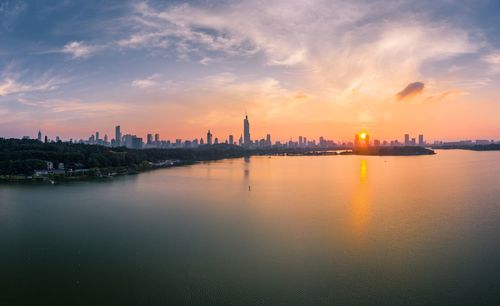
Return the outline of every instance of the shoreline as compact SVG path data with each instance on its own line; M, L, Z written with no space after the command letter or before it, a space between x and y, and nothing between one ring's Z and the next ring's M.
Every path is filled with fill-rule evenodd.
M371 148L368 150L355 150L321 149L309 150L305 149L277 150L262 150L244 151L239 154L231 156L222 156L210 158L204 158L197 160L184 160L180 159L157 162L148 162L135 169L128 167L113 167L93 168L87 169L80 175L76 175L80 169L62 172L50 173L42 176L28 175L0 175L0 184L48 184L78 182L91 181L107 181L119 176L135 175L154 170L163 169L193 165L199 163L219 161L227 159L242 158L257 156L331 156L343 155L376 156L412 156L433 155L437 153L432 150L418 147L392 147L388 148Z

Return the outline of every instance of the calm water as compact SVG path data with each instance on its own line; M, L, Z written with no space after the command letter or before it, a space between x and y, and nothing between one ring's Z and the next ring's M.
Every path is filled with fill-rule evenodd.
M182 304L257 304L348 305L389 304L393 305L466 304L500 304L500 152L439 151L435 156L395 157L324 156L320 157L257 157L229 160L163 170L101 182L86 182L50 186L0 185L0 304L48 304L52 305L127 304L149 305Z

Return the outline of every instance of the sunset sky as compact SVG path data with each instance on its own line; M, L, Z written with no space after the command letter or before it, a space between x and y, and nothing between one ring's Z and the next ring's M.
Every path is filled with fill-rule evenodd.
M203 137L209 128L221 140L233 133L237 139L243 131L242 121L246 110L250 118L252 138L263 138L268 132L276 139L287 140L301 135L310 138L324 137L336 140L352 140L354 133L365 130L378 139L402 139L404 133L424 133L429 140L500 139L500 2L495 0L453 1L338 1L334 0L198 1L42 1L0 0L0 137L34 136L39 129L50 137L85 138L96 131L113 136L114 125L121 124L123 132L140 135L158 132L163 139L190 139Z

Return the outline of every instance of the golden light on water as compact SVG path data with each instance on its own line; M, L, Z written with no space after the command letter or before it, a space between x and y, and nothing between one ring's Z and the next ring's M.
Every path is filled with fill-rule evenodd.
M366 231L369 221L371 213L371 200L369 189L369 187L366 182L367 178L368 165L367 160L360 160L359 177L359 183L356 187L354 191L351 214L350 231L354 242L358 242L362 241L365 236Z

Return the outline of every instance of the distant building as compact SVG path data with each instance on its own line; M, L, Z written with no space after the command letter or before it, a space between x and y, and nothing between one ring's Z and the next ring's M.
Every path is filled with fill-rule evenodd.
M368 147L369 145L369 137L368 133L364 132L362 132L357 134L356 133L354 140L354 146L355 148L359 148ZM321 143L320 144L321 146Z
M135 135L130 135L128 134L123 136L123 145L128 148L135 149L141 149L143 145L143 140Z
M490 141L488 140L483 140L477 139L479 140L475 140L475 144L480 145L485 145L490 144ZM492 142L493 144L493 141Z
M270 134L267 134L266 138L265 143L266 146L270 146L272 145L271 136Z
M411 145L410 142L410 136L409 134L405 134L404 137L404 142L405 146L409 146Z
M160 141L160 137L158 133L155 133L155 142L157 145Z
M211 130L208 130L207 135L207 145L212 145L212 136L213 136L211 132L209 131Z
M234 139L233 135L229 135L229 144L232 145L234 144Z
M115 144L116 146L120 146L121 144L122 137L121 132L121 128L120 126L116 126L115 129Z
M424 136L425 135L421 134L418 136L418 144L419 146L423 146L425 145Z
M147 144L150 145L153 143L153 135L151 134L147 134Z
M37 140L41 142L42 140L42 134L40 130L38 131Z
M251 145L250 126L247 114L245 114L245 118L243 123L244 127L244 134L243 143L246 147L247 146Z

